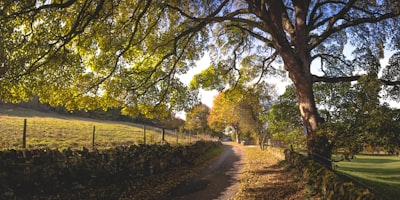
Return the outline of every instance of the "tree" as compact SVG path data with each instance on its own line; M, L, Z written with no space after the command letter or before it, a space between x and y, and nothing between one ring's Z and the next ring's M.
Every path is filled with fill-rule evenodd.
M179 33L178 29L185 28L178 24L168 26L168 31L164 28L166 24L176 21L180 16L167 11L167 6L161 2L145 1L111 1L71 0L55 1L1 1L0 6L0 29L1 33L0 46L0 84L2 89L0 97L4 102L15 102L26 100L35 95L39 95L40 101L48 103L53 106L64 105L68 110L104 108L122 106L124 113L135 116L143 114L148 117L171 118L170 113L179 110L184 110L198 102L196 92L190 91L174 74L185 73L190 65L194 65L192 60L197 60L202 53L194 50L203 46L193 39L194 35L182 33L174 41L175 33Z
M317 96L316 101L323 117L326 122L322 126L321 131L326 135L329 140L329 148L331 148L336 152L343 153L346 159L350 156L360 152L368 145L378 147L388 146L394 147L398 146L395 140L387 139L399 134L390 131L397 127L394 115L390 114L397 111L390 108L385 104L380 104L380 98L382 82L377 79L381 66L378 58L372 55L372 51L364 50L351 62L366 65L369 69L367 75L360 77L357 83L340 83L332 84L320 83L313 86Z
M220 132L224 130L228 126L232 127L233 129L236 140L236 142L240 143L239 131L238 112L236 112L235 108L234 101L231 101L226 93L227 92L220 92L215 98L213 101L213 106L211 110L210 109L210 114L207 120L209 127L213 129L215 131Z
M272 107L267 114L263 116L268 123L268 131L272 134L272 138L277 141L282 142L287 145L291 145L291 146L296 148L300 148L304 146L305 138L304 128L299 112L297 102L295 98L295 88L291 85L286 88L285 93L278 97L277 102L272 105Z
M237 105L235 111L240 113L238 120L239 124L240 130L245 133L250 133L253 137L257 139L257 142L260 148L263 149L265 144L270 136L270 134L266 127L267 125L266 119L263 116L270 110L274 95L276 94L273 86L269 84L265 83L261 83L257 84L244 87L240 90L235 87L235 91L242 91L242 95L240 99L236 100Z
M186 72L189 66L202 55L205 50L209 50L214 62L206 74L215 78L207 84L221 88L227 83L232 86L239 82L250 82L257 78L263 79L286 70L295 87L298 105L307 133L308 154L316 160L330 164L314 155L331 156L327 136L317 133L322 122L315 103L313 84L317 82L337 82L358 80L367 68L349 63L343 55L344 46L350 44L360 49L370 49L374 55L382 57L384 48L398 49L400 41L399 26L400 5L397 0L376 1L346 0L331 1L325 0L238 0L208 1L198 0L186 2L178 1L114 1L68 0L64 1L7 1L0 4L1 37L0 41L1 71L0 80L2 89L1 98L8 101L16 101L38 94L42 100L54 104L65 104L69 107L105 107L123 104L130 113L153 114L183 108L178 106L196 102L182 100L187 96L194 97L174 75ZM321 62L321 72L331 67L335 73L318 76L311 73L311 64ZM400 85L396 76L383 76L381 81L387 85Z
M356 81L369 70L367 66L349 62L343 54L344 47L348 44L358 47L352 52L356 55L368 48L376 57L382 57L384 48L399 49L399 29L395 28L399 26L399 1L359 1L355 0L343 1L304 1L266 0L264 1L246 1L235 4L225 1L220 4L228 7L222 16L197 17L186 13L180 9L184 16L190 16L192 20L205 20L217 23L214 27L216 40L212 53L216 61L206 73L210 78L213 74L215 82L198 83L204 87L224 85L219 83L224 81L234 85L236 80L230 77L238 77L239 82L245 80L250 81L254 80L254 76L266 77L269 71L275 73L280 70L274 62L283 62L283 67L288 73L296 89L296 97L304 125L307 131L307 147L309 156L325 165L330 166L331 149L327 135L318 133L318 128L323 122L316 106L313 88L314 83L323 82L330 83ZM385 77L380 81L387 85L399 85L398 77L393 76ZM311 73L311 64L321 62L320 68L323 73L322 77ZM221 74L227 74L217 78ZM223 53L228 52L231 56ZM327 69L332 69L326 73Z
M266 124L262 117L269 109L271 105L271 97L274 93L274 88L267 83L246 86L238 85L234 88L228 89L220 93L214 100L214 104L209 117L208 122L213 129L222 130L227 126L233 126L237 142L240 142L240 136L248 135L258 139L258 143L262 149L268 134L265 126Z
M203 104L197 104L192 110L188 112L186 116L185 127L188 130L203 134L211 134L211 130L209 126L208 125L207 120L209 116L209 113L210 109L207 105Z

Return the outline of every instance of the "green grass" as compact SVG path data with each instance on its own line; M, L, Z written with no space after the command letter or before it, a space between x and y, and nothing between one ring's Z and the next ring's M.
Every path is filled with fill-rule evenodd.
M96 120L58 115L54 113L48 113L40 112L28 109L18 108L0 108L0 149L22 149L22 140L24 119L27 119L27 131L26 145L28 149L45 148L54 148L63 149L67 148L78 149L85 147L91 150L92 144L93 127L95 126L95 147L99 149L104 149L114 147L120 145L143 144L144 140L144 130L142 125L132 123L101 120ZM161 141L161 129L146 126L146 144L153 144ZM167 131L165 137L170 144L179 143L189 143L189 137L183 134L178 134L178 142L175 132ZM193 136L190 140L194 142Z
M351 176L355 178L359 181L369 186L374 189L379 193L385 196L390 199L400 199L400 156L378 156L358 155L354 160L348 161L338 162L338 171L342 172Z

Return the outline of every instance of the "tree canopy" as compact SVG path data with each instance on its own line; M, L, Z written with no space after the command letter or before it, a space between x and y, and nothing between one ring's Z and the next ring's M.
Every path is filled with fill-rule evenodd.
M313 84L317 82L337 82L357 80L372 70L362 59L357 62L350 62L344 55L345 45L357 47L353 53L361 58L365 52L377 58L383 58L384 49L398 51L400 44L400 3L396 0L231 0L158 1L146 0L125 1L61 0L14 1L10 0L0 2L0 68L1 100L6 101L17 101L38 95L42 101L74 108L108 107L123 104L127 113L153 115L186 108L190 104L195 105L197 95L178 80L177 75L185 73L205 51L209 52L214 63L206 71L207 78L197 78L197 85L221 89L228 85L233 86L239 83L258 81L287 72L296 89L296 97L307 135L308 154L312 157L330 157L331 152L327 146L328 140L324 135L316 134L322 122L315 101ZM388 86L387 95L398 95L399 75L399 65L383 69L380 81ZM311 73L311 65L318 62L322 75Z
M266 121L263 116L267 113L271 106L272 97L275 93L274 86L264 83L262 84L252 85L248 86L238 85L234 88L227 89L219 93L213 101L213 106L210 111L210 114L208 118L208 122L209 126L217 131L222 131L228 126L233 127L238 142L239 140L239 136L249 136L259 141L262 145L267 136L266 127Z
M207 120L209 116L209 113L210 109L207 105L203 104L198 104L192 109L188 112L186 116L185 129L193 131L200 134L210 134L211 136L212 131L208 125Z

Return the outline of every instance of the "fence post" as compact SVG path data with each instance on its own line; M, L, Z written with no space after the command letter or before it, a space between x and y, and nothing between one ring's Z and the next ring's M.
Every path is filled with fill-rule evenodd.
M178 140L178 134L177 129L175 129L176 139L176 143L178 144L179 143Z
M143 126L143 138L144 136L143 141L144 145L146 145L146 128L144 124Z
M23 149L26 149L26 137L27 123L27 119L24 119L23 134L22 143L23 141Z
M161 143L164 144L165 142L165 130L166 129L162 128L162 138Z
M93 126L92 139L92 150L96 149L95 148L95 126Z

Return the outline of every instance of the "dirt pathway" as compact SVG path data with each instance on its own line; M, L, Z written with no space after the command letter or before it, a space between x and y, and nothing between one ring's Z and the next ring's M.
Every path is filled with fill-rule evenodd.
M200 172L199 175L187 181L176 188L172 191L172 195L166 199L183 200L213 200L211 199L225 200L232 199L238 190L239 173L243 164L242 162L244 154L243 147L229 143L224 143L224 152L208 167Z
M286 171L278 164L283 159L282 154L276 150L262 151L255 147L245 147L232 143L224 143L224 152L207 168L200 172L198 176L189 180L172 191L172 195L166 198L176 200L228 200L232 199L239 200L264 200L277 199L303 199L307 197L307 193L304 188L304 184L301 180L297 180L294 175Z

